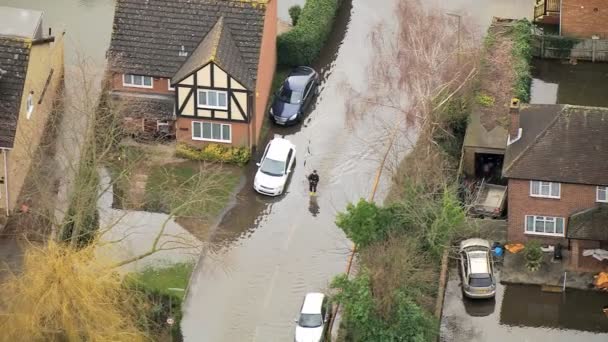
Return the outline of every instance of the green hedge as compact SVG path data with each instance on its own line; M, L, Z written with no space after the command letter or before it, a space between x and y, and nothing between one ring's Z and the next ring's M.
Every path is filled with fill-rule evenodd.
M522 19L515 24L513 34L513 47L512 51L513 57L513 65L515 76L515 80L513 88L513 92L515 97L526 103L530 101L530 93L532 78L530 65L532 58L532 49L531 45L532 37L532 24L526 19Z
M277 40L278 63L282 65L296 66L299 65L310 65L316 59L329 36L331 32L335 16L342 0L307 0L298 19L297 25L290 31L279 36Z
M176 149L176 156L192 160L218 162L236 164L242 166L246 164L251 157L251 152L249 148L243 147L234 147L215 144L209 144L201 149L184 144L179 144Z

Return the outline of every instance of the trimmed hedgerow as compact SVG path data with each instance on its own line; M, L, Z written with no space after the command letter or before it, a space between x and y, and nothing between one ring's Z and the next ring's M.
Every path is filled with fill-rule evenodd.
M225 146L217 144L209 144L201 149L184 144L179 144L176 149L176 156L192 160L203 161L219 162L232 164L236 164L241 166L246 164L249 160L251 156L251 153L249 149L245 147L237 147Z
M278 62L282 65L294 66L301 65L309 65L318 56L332 29L333 22L340 4L341 0L307 0L299 16L296 26L291 30L279 36L277 40Z

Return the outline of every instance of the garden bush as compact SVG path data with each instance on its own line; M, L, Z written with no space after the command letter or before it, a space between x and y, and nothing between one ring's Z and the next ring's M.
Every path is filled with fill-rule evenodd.
M526 267L531 271L537 271L540 267L542 261L543 253L541 249L540 242L532 240L528 242L525 246L524 252L524 256L526 260Z
M296 26L299 18L301 14L302 8L298 5L293 5L295 6L291 6L288 11L291 19L292 21L292 26Z
M334 20L341 1L339 0L307 0L298 18L297 23L292 30L283 34L278 37L277 41L278 63L282 65L294 66L311 64L320 52L331 32Z
M245 147L237 147L225 146L217 144L209 144L201 149L184 144L178 144L176 151L176 156L192 160L217 162L235 164L242 166L246 164L251 157L251 151Z
M513 34L513 46L512 50L513 58L513 66L515 77L513 92L515 97L525 102L529 102L530 98L530 91L532 79L530 65L532 58L532 52L531 41L532 39L531 24L527 19L522 19L515 24Z

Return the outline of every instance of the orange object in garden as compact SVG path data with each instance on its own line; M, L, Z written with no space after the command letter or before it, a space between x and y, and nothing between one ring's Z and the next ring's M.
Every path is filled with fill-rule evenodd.
M513 244L507 244L505 245L505 249L514 254L519 252L525 248L526 247L522 244L520 243L517 243Z
M608 273L606 272L600 272L598 275L594 276L594 285L596 288L607 289L608 289Z

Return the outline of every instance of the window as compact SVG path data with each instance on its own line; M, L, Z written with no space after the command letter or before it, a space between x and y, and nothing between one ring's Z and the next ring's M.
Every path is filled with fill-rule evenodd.
M564 236L564 218L557 217L526 215L525 233L530 234L548 235L555 236Z
M31 91L27 98L27 104L26 102L27 108L27 117L28 121L30 119L34 109L33 91L32 93Z
M223 91L209 90L198 90L198 107L200 108L219 109L226 110L228 109L227 104L227 92Z
M130 74L127 74L123 75L123 86L128 87L151 88L153 88L153 78L149 76L135 75Z
M167 79L168 90L170 91L174 91L175 89L175 88L171 86L171 79Z
M192 140L202 140L211 141L224 142L231 143L231 124L226 124L194 121L192 124Z
M596 201L599 202L608 202L608 186L597 186L596 195Z
M541 181L530 181L530 196L535 197L558 198L560 198L560 192L561 188L560 183L549 182Z

